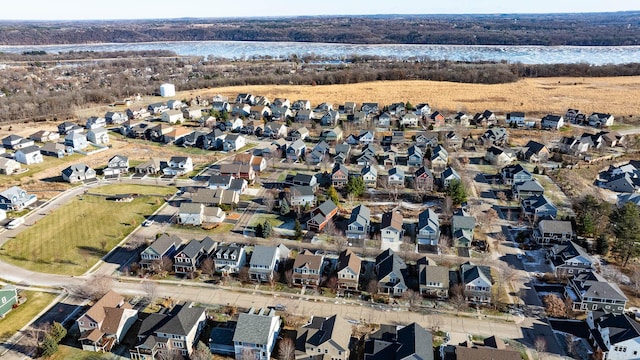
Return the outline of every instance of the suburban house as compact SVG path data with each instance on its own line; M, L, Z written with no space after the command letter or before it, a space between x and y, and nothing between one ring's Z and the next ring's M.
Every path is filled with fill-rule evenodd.
M360 271L361 269L361 259L353 252L349 248L340 252L336 268L338 287L339 289L354 290L358 289Z
M124 297L118 294L113 291L109 291L103 296L81 316L76 321L80 334L79 339L83 350L95 352L110 352L114 346L122 342L126 334L138 318L138 312L132 308L130 304L125 301Z
M334 315L330 317L324 317L312 316L310 322L297 330L295 345L295 360L311 360L319 358L337 360L348 360L350 355L351 325L344 319L338 315Z
M121 112L106 112L105 115L105 119L107 124L119 124L123 123L128 120L128 117L125 113Z
M0 208L9 211L18 211L33 204L38 200L36 195L27 193L27 192L16 185L1 192L0 193Z
M223 150L228 152L231 151L238 151L243 148L246 144L246 139L244 136L237 134L228 134L224 140L223 145Z
M415 139L415 143L418 147L427 148L435 148L438 144L438 137L437 133L427 133L423 132L416 135Z
M577 124L576 119L579 114L583 114L577 109L568 109L564 116L565 120L570 123L575 124L576 122Z
M461 181L461 177L457 172L456 170L451 167L447 167L441 174L440 179L441 185L442 183L443 188L447 188L452 181Z
M246 253L243 246L232 244L222 244L217 246L212 256L216 271L224 276L228 276L230 274L236 274L246 265Z
M273 138L275 139L279 138L283 138L287 136L287 128L285 124L276 122L269 122L264 126L263 135L265 137Z
M171 144L172 143L178 145L182 140L193 132L188 128L182 127L175 127L170 131L164 134L162 141L167 144Z
M85 127L88 130L94 129L102 127L103 128L107 125L106 120L104 117L98 117L92 116L87 119Z
M316 176L309 174L300 173L300 172L293 176L291 183L292 185L305 186L310 186L315 189L316 189L318 185Z
M84 134L77 132L71 132L66 135L64 139L65 146L73 148L73 150L82 150L88 147L88 142L87 138Z
M436 112L431 113L429 117L433 126L435 127L439 127L444 126L446 120L443 114L438 111L434 111Z
M182 243L182 239L175 235L163 234L158 238L141 253L140 258L141 256L140 266L149 269L154 267L154 262L160 261L164 258L171 259Z
M294 101L291 105L291 109L294 110L302 110L306 109L307 110L311 109L311 104L309 100L303 100L305 99L301 100L298 100Z
M399 256L391 249L387 249L376 257L375 266L379 292L391 296L401 296L405 291L409 289L405 282L405 277L407 269L407 266L403 259Z
M408 148L407 163L408 167L409 166L419 167L423 165L424 154L423 153L422 149L421 149L415 145L412 145L412 146Z
M129 169L129 158L126 156L120 155L116 155L109 159L107 164L107 168L102 171L106 175L115 175L124 174L128 173Z
M162 170L165 175L181 176L193 171L193 163L191 157L175 156L170 158L170 159L166 167Z
M509 125L514 124L518 126L524 125L525 121L525 113L523 112L512 112L506 114L506 123Z
M2 144L4 148L16 150L36 145L34 141L30 139L26 139L18 135L10 135L2 139Z
M416 115L418 115L422 117L426 117L430 115L431 113L431 109L428 103L421 103L415 106L415 111Z
M343 135L342 129L339 127L335 127L335 128L327 130L323 130L320 135L320 139L325 141L330 144L336 143L336 142L341 140Z
M541 121L541 128L544 129L553 129L558 130L562 127L564 126L564 119L562 116L549 114L545 116L544 116Z
M220 175L229 175L237 179L239 178L242 179L247 180L248 183L253 183L255 176L255 172L253 169L252 165L248 164L221 164L220 167Z
M170 133L175 129L170 125L161 123L157 125L147 129L145 132L145 137L155 142L167 143L164 136Z
M295 117L295 121L298 122L305 123L311 121L311 120L315 115L313 110L300 110L296 113Z
M599 311L593 311L588 313L586 321L590 330L589 341L596 351L595 358L604 359L638 359L640 356L640 324L633 318L625 314L609 314Z
M551 267L556 275L561 278L571 277L580 273L591 271L596 269L597 260L587 253L585 249L572 241L569 241L562 244L557 244L550 248L546 255L547 259L551 261Z
M535 141L531 140L519 151L518 157L524 160L532 163L536 163L545 162L549 160L550 151L545 145Z
M588 118L587 118L589 126L600 128L612 126L614 122L614 116L610 114L600 113L593 112Z
M486 130L480 139L482 143L486 145L503 146L508 143L508 133L505 128L497 127L493 127Z
M608 281L599 274L594 271L588 271L576 275L569 280L565 290L564 297L572 299L573 311L582 311L586 312L593 311L601 311L606 313L621 314L624 312L628 299L616 283Z
M345 165L336 163L333 168L331 175L331 181L332 185L336 188L341 188L347 185L349 173L348 169Z
M144 175L155 174L159 173L162 169L162 163L164 162L157 158L151 158L146 162L144 162L136 166L135 166L134 170L136 174L140 174Z
M215 189L199 188L191 199L192 203L198 203L203 204L206 206L216 206L224 205L233 208L239 203L239 192L229 189L225 189L219 188ZM208 216L210 208L205 208L205 218L208 218Z
M130 358L136 360L163 358L174 356L178 354L184 357L191 355L199 339L200 334L206 323L206 308L188 304L176 305L169 313L154 313L149 315L141 322L137 338L138 342L134 347L130 349Z
M309 136L309 132L307 128L305 127L299 127L301 128L294 129L288 132L287 140L291 141L302 140L302 141L306 140Z
M284 245L274 246L266 246L256 245L250 259L249 266L249 275L251 280L261 282L271 282L274 278L274 273L278 271L278 267L281 261L289 257L289 250Z
M469 248L473 240L476 221L473 216L469 216L462 210L461 210L452 216L451 227L452 237L454 242L454 246L461 248Z
M202 203L198 203L192 202L190 203L185 202L181 203L178 211L177 222L178 224L187 225L200 226L204 222L205 214L204 215L205 205Z
M75 123L67 121L64 122L59 124L58 124L57 128L60 135L65 135L77 129L78 127L81 131L85 129Z
M29 165L41 163L44 161L39 147L34 145L34 146L25 147L15 151L14 155L16 161L22 164Z
M497 166L501 167L509 164L513 162L516 158L511 153L499 148L495 146L492 146L487 149L484 157L485 161Z
M460 271L460 276L464 290L465 297L469 302L487 304L491 302L493 280L491 274L491 267L475 265L470 263L461 264Z
M523 168L521 164L516 164L507 166L501 169L501 176L503 184L507 185L511 185L528 181L533 180L533 175L527 170Z
M409 359L434 360L433 341L431 332L414 322L408 326L380 324L380 329L369 336L364 345L364 360L392 360Z
M34 141L42 143L54 141L58 140L60 138L60 134L56 132L52 132L45 130L41 130L29 136L29 139Z
M280 317L275 314L275 310L262 309L258 310L251 308L248 312L239 314L237 324L233 336L235 359L270 360L282 325Z
M562 243L573 240L574 234L572 223L569 221L549 220L545 219L538 222L537 228L533 232L532 238L539 244Z
M208 236L201 240L192 239L179 250L174 257L174 271L179 274L186 274L191 273L197 270L203 260L211 255L216 248L217 243Z
M345 231L345 236L349 239L367 239L370 232L370 222L371 212L369 208L363 205L359 205L353 209L351 213L350 218L347 223L347 227Z
M476 113L472 119L472 124L476 126L485 127L491 126L496 124L497 120L495 113L489 110L485 110L484 112L480 113Z
M408 127L417 127L419 123L420 118L416 115L413 113L408 113L403 116L402 117L400 121L403 126Z
M391 124L391 119L392 119L391 115L387 112L384 112L378 116L377 121L377 126L383 128L389 128Z
M362 103L360 111L364 112L368 115L370 114L374 114L379 112L379 104L377 103Z
M416 237L417 250L421 252L438 252L437 247L440 235L440 224L438 216L430 207L419 214Z
M21 169L21 167L20 163L12 159L1 157L0 158L0 174L9 175L11 175L17 172Z
M184 115L182 111L180 110L175 110L171 109L173 110L168 110L163 112L161 115L161 120L168 123L173 124L184 121Z
M414 176L414 182L415 190L422 191L432 191L434 183L434 177L431 171L425 166L422 166L415 171Z
M404 188L405 186L405 174L401 167L394 167L388 170L387 184L389 187Z
M289 145L286 149L285 153L286 153L287 160L294 162L303 159L301 159L304 155L306 150L306 146L304 142L301 140L295 140L294 142Z
M339 111L331 110L333 111L328 111L321 117L320 122L323 126L335 126L338 122L340 118L340 114ZM354 115L347 115L350 116L356 116Z
M316 206L316 196L312 186L294 186L290 187L288 192L285 192L289 205L294 206L301 206L303 207L308 205L311 206Z
M250 107L249 116L252 118L260 120L266 118L267 118L272 115L272 111L270 107L263 105L256 105L258 106L254 106Z
M0 289L0 319L3 318L13 309L14 305L18 305L18 295L17 288L12 285L6 285Z
M377 187L378 174L377 169L375 166L367 165L368 166L364 166L361 170L361 175L363 180L366 187L374 188Z
M88 165L81 163L77 164L73 164L62 170L62 176L63 180L70 183L74 183L96 179L96 171L91 168Z
M94 144L106 144L110 142L110 139L107 131L108 130L103 127L98 127L100 128L95 128L88 131L87 130L86 136L88 141Z
M441 145L438 145L432 150L430 159L431 163L431 168L435 171L441 171L447 167L449 158L448 153Z
M394 211L390 212L387 212L382 215L382 220L380 224L381 240L381 249L384 250L390 248L395 251L399 251L401 242L404 234L403 223L403 215L398 211Z
M449 269L443 266L438 266L426 264L418 264L418 281L420 294L427 296L441 299L448 298L450 284Z
M62 144L53 142L49 142L49 143L44 144L40 149L41 154L45 156L50 156L58 158L62 158L67 155L68 155L67 150L67 148Z
M294 261L292 276L293 284L297 285L314 286L319 286L320 284L323 267L324 257L322 254L318 255L311 253L308 249L297 255Z
M535 195L528 198L521 200L521 207L524 215L529 218L535 220L546 218L550 218L555 219L557 216L557 207L552 203L543 195Z
M526 199L533 196L544 195L544 188L534 177L532 180L512 184L512 194L514 199Z

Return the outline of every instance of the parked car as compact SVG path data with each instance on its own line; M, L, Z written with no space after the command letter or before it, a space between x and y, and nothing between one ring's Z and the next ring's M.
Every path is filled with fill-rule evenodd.
M20 225L24 224L25 220L24 217L20 217L10 221L6 226L7 230L8 228L9 230L18 228Z
M146 227L151 226L154 222L154 220L148 220L150 219L143 221L142 226Z

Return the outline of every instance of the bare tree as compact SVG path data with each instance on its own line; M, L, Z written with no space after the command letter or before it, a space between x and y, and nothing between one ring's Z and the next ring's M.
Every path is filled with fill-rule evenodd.
M238 274L238 280L244 284L248 283L251 281L249 272L249 268L245 266L241 269L240 270Z
M466 310L468 306L464 292L464 288L462 284L455 284L450 290L450 300L449 302L456 310L458 312Z
M545 338L541 336L539 336L535 339L534 343L534 347L540 358L540 354L546 351L547 349L547 342Z
M348 245L348 240L346 237L342 236L338 236L333 239L334 248L337 253L340 253L346 249Z
M503 262L498 266L498 272L501 278L505 281L509 282L513 280L514 280L517 275L517 270L513 265L509 265Z
M417 292L411 289L409 289L402 294L402 299L407 301L408 302L410 307L413 307L416 302L421 301L422 297L419 292Z
M156 273L166 272L170 272L172 270L173 266L173 262L170 257L164 256L160 259L156 260L154 260L151 265L152 270Z
M288 287L293 287L293 271L290 269L289 269L284 272L284 276L286 283Z
M272 191L266 191L262 200L263 204L266 208L266 210L269 214L273 210L275 203L275 199L274 195Z
M202 273L212 278L216 271L215 267L215 263L213 259L211 257L207 257L201 264L201 267Z
M287 337L280 340L278 347L279 359L281 360L290 360L294 359L295 351L295 345L292 339Z
M440 331L443 321L442 317L439 315L432 315L431 318L431 328L432 332L436 332Z
M443 222L443 223L447 224L451 222L451 219L454 211L453 200L450 196L445 196L442 206Z
M142 282L142 288L149 303L151 303L156 299L158 290L157 285L154 281L149 281L147 280Z
M566 306L564 302L557 295L553 294L545 295L542 299L545 306L545 311L549 316L559 318L566 318L567 316Z
M372 279L368 281L366 289L370 294L374 295L378 293L378 283L376 279Z

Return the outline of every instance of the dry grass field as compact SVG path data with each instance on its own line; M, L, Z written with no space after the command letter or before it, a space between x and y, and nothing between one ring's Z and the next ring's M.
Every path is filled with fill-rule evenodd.
M340 85L310 86L269 85L228 87L178 93L177 98L193 97L198 94L208 96L220 94L235 98L238 93L247 92L266 96L271 100L277 97L283 97L291 100L302 99L309 99L313 105L325 102L340 104L346 101L365 102L377 102L383 104L407 100L414 104L426 102L434 109L448 112L459 111L478 112L489 109L500 114L513 111L525 111L529 117L553 113L564 114L568 108L577 108L585 113L598 112L608 112L614 114L617 119L624 116L626 121L640 119L640 103L636 98L640 90L640 77L609 77L602 78L529 78L513 83L491 85L428 81L388 81ZM628 115L634 115L631 120ZM157 100L161 98L144 100Z

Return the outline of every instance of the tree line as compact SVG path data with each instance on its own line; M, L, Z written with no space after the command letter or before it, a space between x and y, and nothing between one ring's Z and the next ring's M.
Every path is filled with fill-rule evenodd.
M421 15L333 16L244 19L193 19L133 20L81 22L0 22L0 45L15 45L151 42L166 41L200 41L215 40L238 41L278 41L371 44L443 44L466 45L533 45L556 46L562 45L583 46L620 46L639 45L640 29L638 25L638 11L610 13L553 14Z

